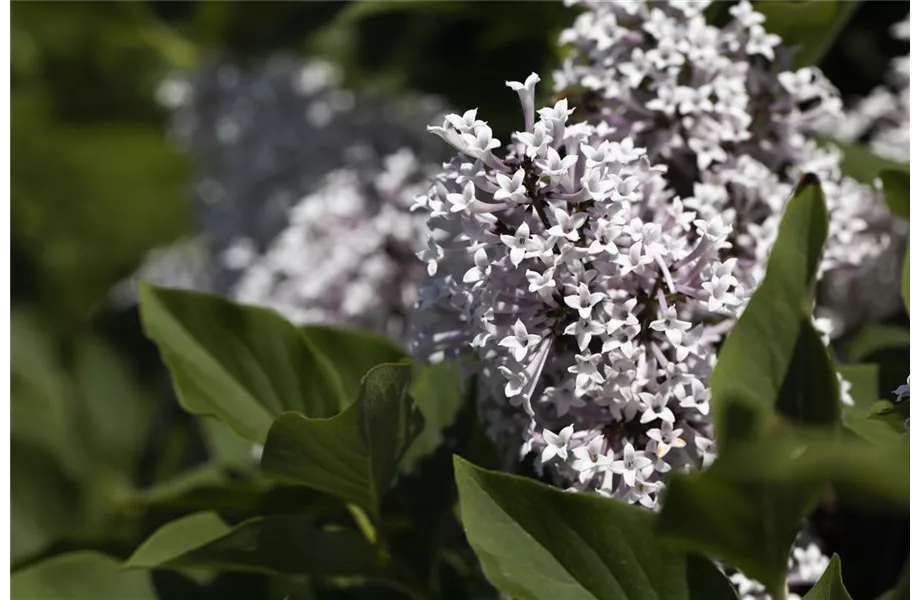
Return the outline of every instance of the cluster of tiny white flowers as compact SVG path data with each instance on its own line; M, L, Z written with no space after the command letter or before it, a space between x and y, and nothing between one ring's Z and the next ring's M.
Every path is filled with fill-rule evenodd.
M352 168L335 171L327 175L322 186L291 209L288 227L279 234L262 255L255 256L251 240L242 239L224 254L225 268L240 270L242 274L230 291L230 296L241 302L271 307L295 322L349 322L400 337L403 333L407 309L415 303L418 286L424 270L415 257L415 252L424 245L425 220L409 212L412 199L424 189L420 165L412 152L407 149L383 158L383 170ZM367 173L375 174L372 181L362 180Z
M611 140L630 139L647 148L651 159L668 165L668 184L683 196L694 195L694 203L686 205L708 220L718 214L733 227L733 255L738 258L738 270L760 281L783 207L800 172L813 172L821 178L831 215L829 239L821 271L860 264L868 256L877 253L884 234L875 224L881 213L876 191L841 175L839 150L819 146L805 135L824 119L840 117L842 104L835 90L817 68L781 71L790 54L779 37L764 30L765 17L744 0L729 9L733 20L722 29L707 24L702 12L709 2L612 2L587 0L573 3L587 8L560 40L574 48L554 77L557 91L580 90L595 95L586 116Z
M826 124L828 132L843 140L852 141L867 141L872 149L879 154L904 163L908 162L910 146L909 137L910 120L909 109L910 87L910 52L906 55L893 60L888 75L886 85L877 87L847 110L845 119ZM891 34L897 39L909 41L910 14L906 18L892 27Z
M211 250L212 290L242 302L272 307L293 321L351 323L403 337L406 311L412 306L423 271L414 255L424 244L424 216L410 213L409 206L427 178L426 171L448 154L423 128L444 110L441 103L429 98L388 98L342 89L339 69L324 61L275 56L249 69L218 60L189 75L173 78L160 87L159 100L172 110L171 135L195 164L193 196L197 220ZM420 156L433 158L431 166L420 161Z
M490 435L497 439L516 433L521 456L533 452L570 491L593 491L655 508L664 474L673 468L700 468L714 459L707 383L718 343L752 290L734 275L738 259L725 256L733 229L718 214L704 219L666 188L662 167L651 165L645 150L628 139L610 142L587 123L569 123L572 110L565 99L534 112L534 88L539 79L534 73L524 83L507 82L520 96L525 123L501 157L495 152L503 146L475 110L446 116L442 126L429 128L460 152L436 179L429 193L416 201L429 214L429 247L418 255L427 264L430 281L423 287L414 325L414 352L424 358L456 355L474 349L480 359L475 366Z

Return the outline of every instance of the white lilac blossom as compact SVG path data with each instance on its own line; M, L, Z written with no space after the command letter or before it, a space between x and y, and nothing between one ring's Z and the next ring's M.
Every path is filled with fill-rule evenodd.
M239 246L231 246L223 256L226 269L240 269L240 276L230 289L230 296L241 302L273 308L295 322L354 323L399 337L403 334L406 311L416 301L416 291L424 270L414 255L424 246L424 220L409 211L412 199L423 191L420 166L412 152L404 150L383 158L383 169L378 172L353 167L330 172L316 191L306 196L291 209L287 228L280 232L263 253L246 262L235 260ZM365 181L368 172L376 174L372 181Z
M159 98L172 112L171 135L194 163L193 197L197 221L210 247L212 290L240 301L273 307L297 322L348 322L402 336L405 312L415 302L417 286L425 271L414 255L424 248L424 213L411 213L412 200L422 192L428 166L417 157L424 156L437 161L448 155L423 129L443 106L430 98L387 98L341 88L339 71L327 62L275 56L248 69L219 58L192 74L173 78L161 87Z
M885 241L882 210L875 190L842 176L838 149L819 146L807 136L820 121L841 116L841 102L834 88L816 68L784 71L790 54L778 36L764 32L764 17L745 0L729 8L732 20L722 29L708 24L702 12L708 2L617 2L588 0L572 2L586 9L560 38L572 51L555 74L555 87L560 93L579 92L592 97L583 114L603 139L642 148L652 162L667 164L666 182L685 199L681 205L647 207L651 211L686 210L711 223L719 217L732 229L726 254L738 259L731 275L748 288L761 280L784 205L801 172L813 172L821 178L831 217L829 238L821 269L849 269L877 253ZM735 299L723 291L727 282L715 276L709 283L713 309Z
M435 179L426 199L417 203L428 211L429 238L421 259L427 263L430 277L421 290L413 324L413 350L418 358L434 360L475 352L479 396L490 436L510 445L516 459L534 453L538 465L570 491L591 491L655 509L663 484L661 475L672 469L701 468L714 457L707 385L717 345L751 292L734 275L738 259L723 258L733 227L717 215L701 218L667 189L662 167L651 164L644 149L626 140L607 141L592 124L571 121L572 109L565 98L534 113L535 74L522 83L508 82L521 99L525 127L504 147L477 111L445 117L443 125L429 129L460 152Z

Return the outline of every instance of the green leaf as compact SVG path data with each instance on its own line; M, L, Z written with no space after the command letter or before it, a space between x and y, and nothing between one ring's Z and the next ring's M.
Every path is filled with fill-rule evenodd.
M851 341L846 344L846 356L850 362L864 362L877 352L893 348L910 348L910 338L909 329L896 326L880 324L871 324L862 328Z
M467 399L469 382L464 383L461 378L462 361L446 361L433 365L422 365L415 368L410 393L418 406L424 420L424 426L407 450L400 466L401 472L412 472L422 459L441 447L444 441L444 431L455 423Z
M231 529L215 512L202 512L187 516L163 525L138 547L126 563L127 567L153 568L167 564L193 550L225 536Z
M815 329L810 317L802 317L798 340L776 402L777 410L794 421L807 424L836 426L840 423L841 402L836 374L826 348L819 334Z
M909 221L910 198L910 189L909 191L910 179L909 170L901 168L897 169L883 169L879 174L884 189L885 199L887 205L892 214Z
M120 561L93 551L78 551L56 556L12 573L10 584L11 599L19 600L61 599L74 600L158 600L148 574L122 570Z
M179 475L133 495L125 504L129 509L140 511L179 511L186 512L214 510L236 515L269 514L306 514L347 516L341 504L338 500L302 486L283 486L265 479L253 480L240 480L229 477L218 465L208 464L196 469L189 470Z
M361 378L374 366L385 363L396 363L410 358L407 352L393 341L375 333L349 327L318 324L310 324L300 328L310 345L327 358L340 377L347 402L356 397L359 393Z
M694 554L688 554L687 559L687 572L690 598L694 600L738 600L738 595L734 587L728 579L716 566L710 559Z
M620 502L585 494L572 494L520 477L484 470L455 457L455 475L459 491L462 519L468 540L479 558L486 576L499 590L518 600L555 600L561 598L576 600L679 600L689 598L685 555L661 546L653 533L654 515L649 511Z
M909 240L908 243L908 247L906 251L902 276L902 294L906 310L909 316L910 310L910 293L909 286L910 288L909 245Z
M836 146L843 154L841 165L843 173L861 183L868 185L873 185L880 172L887 169L904 169L906 165L896 161L877 155L864 145L853 142L845 142L817 135L816 140L819 144Z
M841 568L839 556L835 553L825 571L809 592L803 598L803 600L852 600L852 598L844 586L841 574Z
M887 400L880 400L873 404L869 409L867 417L873 421L886 424L891 430L900 434L904 432L904 425L905 421L909 416L909 411L910 399L895 404Z
M198 513L164 525L139 547L126 563L128 568L165 569L197 572L210 569L270 574L332 576L364 575L371 576L384 572L378 563L376 551L360 534L352 530L323 530L312 524L312 517L300 515L257 517L229 529L214 513Z
M869 419L869 408L876 402L878 395L878 378L879 370L877 364L855 364L853 365L838 365L837 370L852 386L849 393L854 402L852 406L843 406L843 421L846 428L865 440L875 444L899 443L899 436L886 424Z
M81 523L83 515L78 487L61 472L58 464L42 450L13 440L10 444L11 459L9 476L10 488L10 542L11 562L14 564L41 551Z
M811 431L800 430L769 439L734 442L731 453L723 453L707 471L699 474L676 474L671 477L658 523L664 537L681 548L714 555L766 584L780 585L784 580L789 551L804 519L825 487L830 484L844 491L853 491L901 510L907 510L910 501L909 466L909 444L903 443L878 446L839 436L825 430Z
M316 417L328 417L339 411L347 402L341 380L326 357L314 347L299 330L274 312L261 308L239 305L214 295L158 288L144 284L140 288L141 316L146 334L156 343L169 369L181 404L190 413L217 417L244 438L262 444L274 418L287 411L297 411Z
M288 481L303 484L359 506L377 515L382 498L391 485L399 461L418 429L420 416L408 393L412 367L407 364L385 365L374 367L362 380L358 400L337 416L327 419L311 419L296 413L285 413L271 425L262 457L262 472Z
M795 68L819 65L823 57L830 48L858 5L859 1L845 1L809 0L801 1L781 0L757 1L753 7L767 17L764 26L769 32L782 36L785 45L795 48L794 63Z
M724 408L732 400L740 400L758 411L772 413L798 348L803 352L812 350L813 342L806 340L798 342L803 331L811 335L810 315L817 271L828 230L828 215L820 183L815 176L810 174L803 177L787 204L777 237L770 254L764 280L753 295L748 306L722 346L717 364L710 379L717 439L727 440L731 434L742 434L726 427Z
M789 552L804 519L818 499L820 488L813 486L763 484L738 482L716 469L717 462L709 471L696 475L674 474L669 482L658 524L662 537L676 547L715 556L742 570L747 575L769 585L784 584Z

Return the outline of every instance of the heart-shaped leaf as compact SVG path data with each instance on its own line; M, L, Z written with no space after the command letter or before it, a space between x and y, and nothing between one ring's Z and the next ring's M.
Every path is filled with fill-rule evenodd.
M341 379L327 358L295 327L274 312L260 308L240 305L214 295L158 288L145 284L140 287L141 315L146 334L156 343L170 371L180 402L191 413L216 417L228 425L239 435L251 441L262 443L274 418L286 411L297 411L316 417L331 417L347 404Z
M391 485L399 460L419 429L421 417L408 394L412 366L407 364L379 365L365 375L357 401L335 417L327 419L311 419L297 413L285 413L274 422L268 434L262 458L262 472L289 482L303 484L359 506L377 515L382 497Z
M462 519L468 540L479 558L486 576L499 590L518 600L555 600L562 598L577 600L685 600L691 597L688 587L685 556L680 552L663 547L653 532L654 515L649 511L617 501L592 495L568 493L521 477L484 470L455 457L455 474L459 492Z

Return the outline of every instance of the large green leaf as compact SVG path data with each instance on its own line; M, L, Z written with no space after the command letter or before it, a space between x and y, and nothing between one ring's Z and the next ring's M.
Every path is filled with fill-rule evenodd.
M909 445L905 443L878 446L836 436L831 432L793 432L781 438L734 443L731 453L723 454L704 474L676 474L670 480L659 522L663 535L679 547L715 555L762 582L778 586L784 582L788 553L803 520L826 485L854 491L902 510L909 506Z
M790 549L801 527L802 521L817 501L820 487L791 484L767 484L739 482L714 465L708 472L694 475L676 474L670 479L658 525L664 538L678 548L717 556L767 585L785 585L785 576Z
M462 519L468 540L479 558L486 576L499 590L518 600L655 600L659 599L678 600L689 598L685 555L661 546L653 533L654 515L649 511L620 502L591 495L569 493L520 477L484 470L456 457L455 474L459 491Z
M261 308L239 305L214 295L158 288L145 284L140 287L141 314L146 334L157 344L170 372L181 403L188 412L215 417L223 421L242 437L258 443L263 443L274 418L287 411L297 411L316 417L328 417L335 414L347 403L341 379L330 363L299 330L274 312Z
M787 204L777 237L770 253L765 277L720 350L718 362L710 379L717 436L724 441L730 437L723 408L730 401L739 400L761 412L773 411L789 370L797 351L810 352L814 345L809 339L798 342L803 331L813 336L810 315L817 271L828 230L828 215L820 183L815 176L810 174L803 177Z
M909 169L887 169L880 171L879 176L883 185L886 203L892 214L909 221L910 199L910 178Z
M413 373L410 394L415 401L424 419L424 426L407 450L400 466L402 472L409 472L415 469L421 460L441 447L444 441L444 431L456 421L468 397L470 382L464 382L461 378L462 361L446 361L438 364L417 366Z
M215 513L205 512L188 516L163 526L144 542L126 562L127 567L149 569L168 569L197 572L208 569L292 575L340 576L352 575L373 576L383 572L378 560L376 551L358 532L351 530L326 530L318 528L309 516L289 515L253 518L230 529Z
M765 28L772 33L780 35L785 45L795 48L794 65L798 67L818 65L823 57L830 48L858 5L858 1L847 1L809 0L801 1L781 0L758 1L753 6L766 17Z
M358 505L376 515L383 496L390 487L400 459L419 428L421 418L408 393L412 367L405 363L378 365L364 376L357 401L340 414L328 419L312 419L297 413L285 413L274 422L268 434L262 458L262 472L288 481L303 484Z
M839 556L834 553L828 566L825 571L809 592L804 596L803 600L852 600L843 583L841 573L841 566Z
M810 317L802 316L798 339L775 405L778 411L794 421L808 424L837 426L840 420L841 404L836 374L826 348L819 334L815 329Z
M301 331L315 349L327 357L341 378L344 395L349 402L359 394L361 378L374 366L385 363L395 363L409 358L408 353L393 341L375 333L349 327L318 324L301 326Z
M837 369L844 379L852 385L848 395L855 401L853 405L843 407L843 421L846 428L865 440L877 444L899 443L899 435L893 431L887 424L869 418L869 410L878 398L878 364L856 364L854 365L838 365Z
M93 551L78 551L56 556L13 573L10 582L11 599L20 600L158 600L148 574L122 570L120 561Z
M738 600L738 595L734 587L721 570L710 560L695 554L689 554L687 558L687 568L690 597L695 600Z

